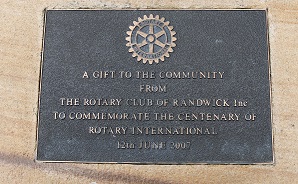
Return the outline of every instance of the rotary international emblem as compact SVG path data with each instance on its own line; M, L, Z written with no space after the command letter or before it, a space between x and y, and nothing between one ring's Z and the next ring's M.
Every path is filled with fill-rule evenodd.
M133 21L133 26L129 27L130 31L127 31L128 37L125 39L129 42L126 44L129 48L129 52L131 52L133 57L137 57L137 61L142 61L143 63L147 63L151 64L154 62L159 64L159 60L164 61L165 57L169 57L169 52L173 52L173 48L177 45L173 42L177 39L173 36L177 33L173 31L173 27L169 25L169 21L165 22L165 18L160 18L158 14L154 17L151 13L148 18L145 14L142 20L139 16L138 21Z

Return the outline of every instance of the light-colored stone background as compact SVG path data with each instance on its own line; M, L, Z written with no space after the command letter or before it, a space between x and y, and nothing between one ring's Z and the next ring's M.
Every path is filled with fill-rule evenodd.
M298 96L298 0L292 0L177 0L165 0L161 1L155 0L65 0L1 0L0 9L0 183L97 183L158 183L163 184L174 183L279 183L298 183L298 114L297 110ZM47 164L34 162L39 78L40 56L42 42L43 20L43 12L45 8L94 8L98 9L107 8L184 8L188 9L217 8L225 9L234 8L252 8L263 9L268 8L269 16L270 47L272 78L272 94L275 161L275 165L178 165L135 165L101 164Z

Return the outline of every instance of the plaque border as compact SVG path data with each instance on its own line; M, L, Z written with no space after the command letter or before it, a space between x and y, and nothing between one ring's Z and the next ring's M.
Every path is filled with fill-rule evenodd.
M43 11L42 43L41 47L40 60L38 94L37 110L36 115L36 128L34 161L38 163L72 163L95 164L120 164L143 165L240 165L238 166L247 165L259 165L264 166L271 165L275 166L276 162L274 144L275 140L274 139L274 127L272 101L273 101L272 96L272 77L271 72L272 70L271 65L271 61L270 32L269 17L268 8L262 8L258 9L252 8L217 8L211 9L213 8L202 9L198 8L190 9L180 9L176 8L172 9L160 9L148 8L150 9L142 8L72 8L45 8ZM235 161L231 163L227 162L216 161L187 163L173 162L109 162L87 161L72 161L74 160L66 161L38 160L37 156L38 140L38 132L40 121L40 102L42 82L42 70L44 62L45 35L46 31L46 23L47 19L46 17L47 11L265 11L266 17L266 31L267 49L268 75L269 85L270 117L271 129L272 161L268 162L254 162L250 163Z

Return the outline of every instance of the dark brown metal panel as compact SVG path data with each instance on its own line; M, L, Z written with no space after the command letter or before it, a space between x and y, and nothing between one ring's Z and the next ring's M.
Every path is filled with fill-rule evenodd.
M47 10L46 17L40 98L37 157L37 161L65 162L136 163L169 164L195 164L199 163L218 164L248 164L273 162L272 143L268 46L267 36L266 11L262 10Z

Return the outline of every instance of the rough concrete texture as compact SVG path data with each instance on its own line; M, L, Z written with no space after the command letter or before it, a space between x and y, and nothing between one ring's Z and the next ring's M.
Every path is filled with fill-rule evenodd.
M246 0L218 0L210 1L206 0L200 1L187 0L183 1L175 0L156 1L120 0L111 1L97 0L66 1L58 0L47 1L43 0L2 0L0 10L0 98L1 102L0 125L1 129L0 136L0 183L117 183L246 183L298 183L298 158L297 154L298 150L297 137L298 132L296 106L298 102L297 81L298 75L297 71L298 67L296 60L298 52L297 30L298 26L298 0L254 0L250 1ZM272 84L272 98L275 159L275 165L177 165L129 165L107 164L47 164L34 162L35 152L38 92L42 43L43 23L43 12L44 8L61 8L65 9L88 8L98 9L141 8L157 8L168 9L173 8L196 9L210 9L215 8L219 9L244 8L268 9L269 15L270 49Z

